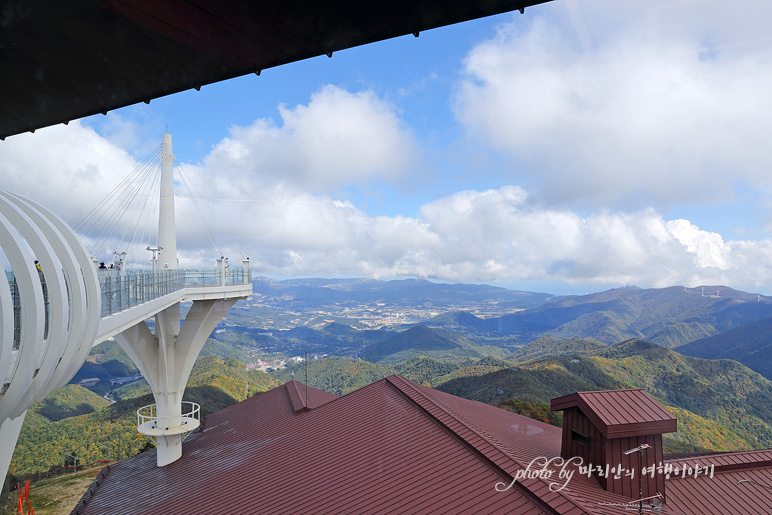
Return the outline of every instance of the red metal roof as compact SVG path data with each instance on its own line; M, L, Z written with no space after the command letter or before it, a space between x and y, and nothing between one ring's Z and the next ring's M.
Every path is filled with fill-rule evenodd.
M630 499L604 491L596 479L575 474L562 490L553 491L563 482L542 478L511 480L535 461L560 456L561 429L487 405L420 386L395 374L341 397L308 387L309 410L305 410L306 387L294 381L207 416L203 432L195 432L185 441L182 459L158 469L153 450L109 467L95 482L72 513L87 515L226 513L540 513L618 515ZM714 464L714 477L671 477L667 482L667 501L662 514L771 513L772 498L762 485L772 485L772 450L699 456L666 461L674 467ZM514 485L502 492L496 490L496 484ZM549 465L557 478L560 462Z
M677 420L673 415L645 391L641 389L624 389L620 390L579 392L551 400L551 409L555 411L564 410L571 407L578 407L607 438L618 438L675 432L677 428Z
M494 485L510 479L461 439L429 415L399 389L401 378L390 377L325 403L315 404L313 398L323 401L326 393L309 388L312 410L297 411L291 397L304 392L306 387L292 382L207 416L204 431L192 434L184 445L183 458L163 468L154 467L154 450L115 465L75 509L81 514L100 514L281 513L421 513L478 512L549 513L547 507L517 487L498 493ZM510 418L519 421L521 416L509 413ZM479 403L485 409L502 411Z
M772 513L772 450L723 453L681 459L667 460L674 471L666 482L668 504L682 514L716 514L751 515ZM705 469L712 469L713 477L704 473ZM695 478L694 471L698 465L701 469Z

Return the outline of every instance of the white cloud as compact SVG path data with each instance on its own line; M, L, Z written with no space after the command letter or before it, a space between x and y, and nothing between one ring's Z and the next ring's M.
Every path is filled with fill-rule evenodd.
M393 277L416 276L463 282L507 282L556 281L574 284L635 284L651 288L680 284L722 284L755 290L772 281L772 240L723 241L720 235L703 230L685 220L666 220L653 208L632 212L599 212L583 218L571 210L549 208L532 201L522 188L509 186L494 190L460 192L423 205L420 218L368 216L350 204L327 197L300 196L277 203L254 203L239 206L240 219L254 221L241 226L257 274L292 276L340 276Z
M78 121L73 121L67 126L59 125L11 137L0 143L0 188L35 200L52 209L70 224L75 224L93 207L118 185L135 168L136 163L126 151L110 142Z
M299 105L292 108L279 106L282 126L278 127L269 120L261 119L249 126L232 128L230 136L217 144L205 161L207 167L259 185L265 176L290 182L315 191L329 191L352 184L362 184L374 179L391 179L404 175L414 158L415 148L410 131L405 128L393 107L370 91L352 93L328 84L312 96L308 105Z
M262 119L249 127L236 129L200 163L182 166L216 214L216 218L203 209L218 249L238 265L240 251L251 258L255 274L294 276L432 277L440 280L502 282L557 281L575 284L636 284L643 286L722 284L751 290L772 282L772 240L729 241L686 220L667 220L654 208L615 210L594 209L584 216L567 207L555 207L522 186L456 192L420 206L417 216L370 216L352 203L323 190L325 185L309 187L328 173L342 186L358 179L360 172L370 179L395 172L384 155L398 150L410 136L393 111L370 93L356 94L326 87L305 106L284 110L282 128ZM0 173L2 188L36 199L73 224L137 165L125 151L75 121L67 127L59 126L11 138L0 144ZM178 187L177 218L179 250L182 267L212 266L216 255L192 203L182 198L183 189ZM325 144L307 144L320 129L334 153L326 156ZM342 113L340 129L323 129L336 118L330 113ZM386 147L368 145L383 135ZM134 251L142 261L148 253L140 248ZM402 153L404 167L411 156ZM105 253L111 251L113 242L107 243ZM350 138L357 142L349 152Z
M737 22L722 24L726 5L710 2L626 4L615 2L581 2L580 19L575 10L565 26L538 17L529 25L516 16L511 24L502 26L495 38L477 45L465 61L466 76L459 88L455 113L479 143L497 149L509 157L513 173L538 185L534 193L548 202L630 209L652 205L666 207L687 201L712 203L730 201L734 184L769 184L768 171L772 163L772 148L764 139L772 130L772 119L767 115L772 109L772 42L759 19L770 8L757 6L746 11L732 5L733 18L750 19L748 31L741 33ZM577 28L579 45L570 23ZM584 33L582 20L589 25Z

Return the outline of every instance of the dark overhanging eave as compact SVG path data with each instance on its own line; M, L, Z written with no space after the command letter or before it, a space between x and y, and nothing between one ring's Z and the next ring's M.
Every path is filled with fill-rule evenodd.
M171 0L162 4L149 4L140 0L83 0L73 5L48 0L35 3L17 3L1 15L0 50L5 68L0 80L0 139L13 135L109 111L245 75L313 57L334 54L342 50L400 36L415 35L431 29L488 16L522 9L551 0L450 0L417 2L413 0L374 0L365 7L328 0L319 0L310 10L307 3L289 0L273 4L203 0Z

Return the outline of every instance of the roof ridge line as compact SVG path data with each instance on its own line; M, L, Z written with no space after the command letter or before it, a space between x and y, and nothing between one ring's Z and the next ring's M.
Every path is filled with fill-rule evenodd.
M515 480L515 473L509 470L494 458L439 418L419 402L410 392L415 394L435 407L440 410L484 441L518 466L518 469L524 469L528 467L515 457L493 436L475 426L471 422L467 423L464 417L429 397L415 387L413 383L397 374L393 374L384 378L391 384L415 402L435 420L445 427L495 466L513 479L512 483L517 483L528 495L537 499L541 505L545 505L556 513L560 513L552 506L553 501L546 501L530 487L526 484L526 480L530 484L536 483L547 487L549 483L546 479L538 478L532 478L524 480ZM569 495L563 490L553 492L580 509L585 510L585 506L577 502L573 495Z
M491 435L475 426L459 414L429 397L419 390L410 382L404 378L395 374L396 375L386 376L386 380L395 386L414 401L417 400L405 390L408 389L413 393L431 404L445 413L466 428L490 444L512 461L523 467L521 462L507 451L502 448L502 444ZM465 437L449 427L452 432L477 449L477 446L468 441ZM396 378L400 380L401 384L397 384ZM436 420L437 417L430 413ZM483 455L485 452L480 451Z
M576 394L589 393L601 393L612 392L627 391L644 390L644 388L620 388L622 389L604 390L599 390L579 391L575 392ZM569 394L565 396L572 395L574 394Z
M288 392L293 409L296 414L300 411L307 407L308 402L307 398L304 402L297 384L296 380L292 380L285 384L285 386L291 384L295 391L295 393L299 402L300 406L299 406L292 394L289 387L287 387Z

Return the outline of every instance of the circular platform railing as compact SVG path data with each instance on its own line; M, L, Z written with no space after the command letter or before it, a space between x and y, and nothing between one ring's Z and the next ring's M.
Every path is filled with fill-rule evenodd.
M157 404L151 404L143 407L137 410L137 425L139 433L152 438L187 433L197 429L200 425L200 406L196 403L186 401L182 401L182 408L183 414L179 417L157 417Z

